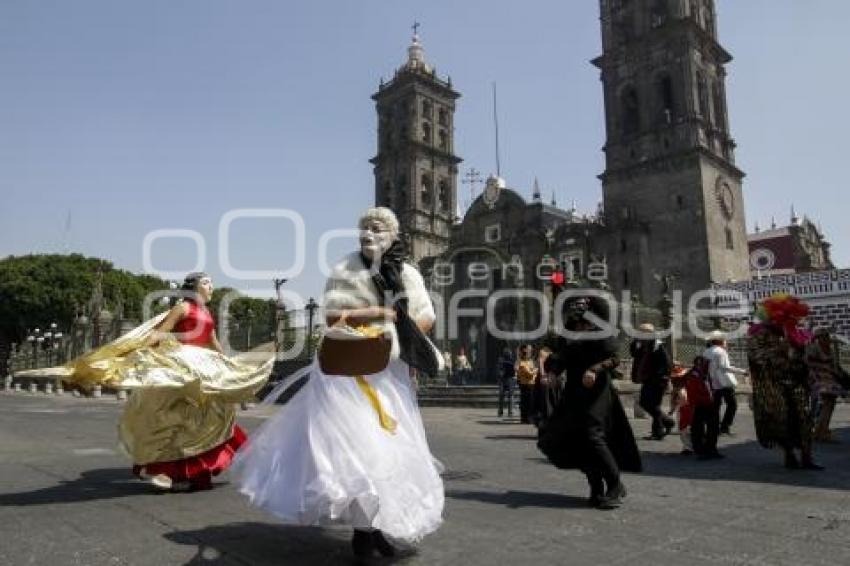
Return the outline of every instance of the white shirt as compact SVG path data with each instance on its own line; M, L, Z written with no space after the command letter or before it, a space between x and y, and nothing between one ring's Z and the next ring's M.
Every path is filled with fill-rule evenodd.
M709 373L711 385L711 389L714 391L725 388L734 387L738 384L734 374L745 375L748 371L732 366L727 351L721 346L715 345L706 349L702 356L709 360Z

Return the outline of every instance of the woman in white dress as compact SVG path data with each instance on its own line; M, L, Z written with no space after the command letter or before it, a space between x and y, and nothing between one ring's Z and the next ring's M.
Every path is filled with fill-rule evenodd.
M385 370L359 377L324 374L316 360L310 366L288 378L271 396L278 397L290 383L309 373L307 384L253 435L245 448L238 453L234 467L242 491L252 503L291 524L304 525L348 524L354 528L352 545L355 556L394 555L396 550L390 540L413 543L439 528L445 498L440 465L431 455L417 404L411 377L411 367L431 374L442 368L442 356L425 336L436 318L420 272L402 260L398 220L388 208L372 208L359 220L361 251L350 254L335 266L325 288L324 303L328 326L377 327L392 336L391 358Z

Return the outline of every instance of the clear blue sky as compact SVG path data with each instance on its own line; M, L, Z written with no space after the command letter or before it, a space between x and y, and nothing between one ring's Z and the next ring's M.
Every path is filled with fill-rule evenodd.
M592 211L602 194L596 176L603 168L603 108L598 72L587 62L600 53L598 2L590 0L330 1L147 0L143 2L104 0L3 0L0 13L0 255L70 250L110 259L120 267L141 271L144 234L159 228L184 228L200 231L207 240L208 269L219 281L245 289L271 289L270 281L230 281L221 274L217 228L221 215L234 208L283 207L298 211L306 221L308 243L304 273L287 286L306 296L319 293L322 279L316 263L316 242L325 229L353 227L358 213L372 202L376 120L371 94L404 61L414 19L419 22L427 59L462 92L456 116L456 150L463 159L461 174L472 166L486 174L494 169L491 82L498 82L503 177L527 196L536 175L548 200L553 189L563 205L576 198L580 209ZM788 221L790 204L823 224L839 266L850 265L848 206L838 191L846 187L850 44L846 40L850 3L845 0L718 0L720 40L733 55L727 85L732 133L738 143L737 164L746 172L745 189L748 225ZM231 245L234 266L245 269L273 269L293 263L292 230L278 220L234 223ZM172 239L152 248L157 267L179 271L193 267L194 244ZM330 252L338 256L346 246L340 241ZM469 187L459 185L460 199L465 200Z

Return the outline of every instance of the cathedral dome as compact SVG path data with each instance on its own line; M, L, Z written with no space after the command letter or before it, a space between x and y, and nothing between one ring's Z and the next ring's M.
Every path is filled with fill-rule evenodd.
M424 48L420 42L419 37L417 32L414 32L411 44L408 48L408 60L403 67L403 69L408 70L420 71L427 73L432 73L433 71L432 67L426 63L424 56Z

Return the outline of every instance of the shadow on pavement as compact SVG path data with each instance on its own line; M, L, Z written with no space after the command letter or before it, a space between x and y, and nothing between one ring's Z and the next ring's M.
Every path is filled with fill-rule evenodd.
M168 540L177 544L195 547L195 554L184 566L248 564L259 566L267 564L305 565L316 566L327 564L363 564L355 561L351 551L350 541L351 531L347 529L332 530L319 528L286 526L256 522L243 522L209 527L195 530L176 531L162 535ZM373 562L383 564L403 564L409 562L409 557L393 560L385 559Z
M725 459L701 461L692 456L687 456L677 453L650 451L646 449L656 443L641 443L641 452L644 463L644 476L671 477L704 480L737 481L832 489L850 490L850 428L836 429L834 434L842 441L838 444L815 444L815 461L826 467L826 471L788 470L783 466L783 455L780 449L764 449L755 439L736 442L734 438L719 448ZM665 442L671 442L676 437L670 437Z
M60 480L59 484L48 487L26 492L0 494L0 506L24 506L63 503L72 503L148 494L155 494L151 487L135 478L128 467L87 470L79 478L72 480Z
M450 489L446 491L446 496L455 499L474 501L491 504L503 505L509 508L536 507L549 508L566 508L587 507L586 498L553 493L521 491L512 490L501 492L465 490L454 490Z

